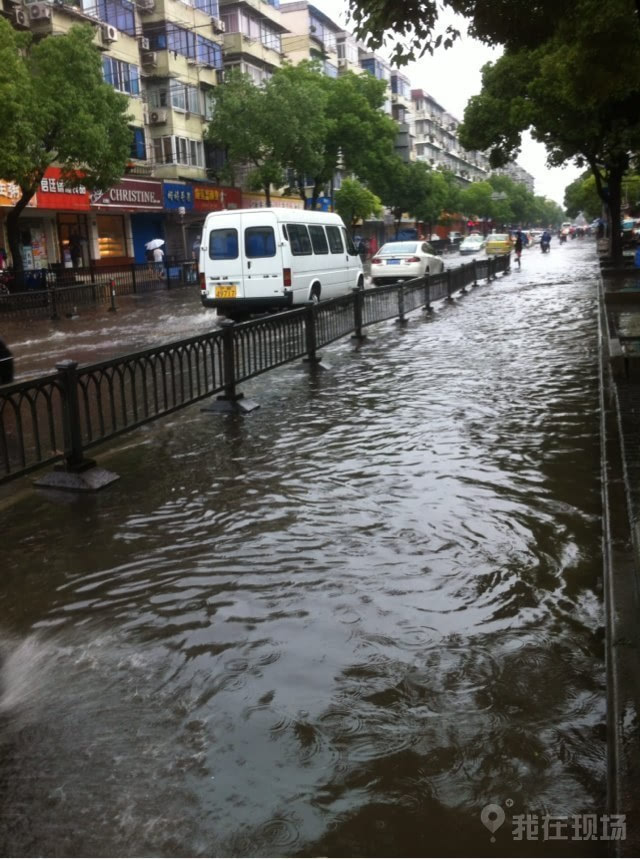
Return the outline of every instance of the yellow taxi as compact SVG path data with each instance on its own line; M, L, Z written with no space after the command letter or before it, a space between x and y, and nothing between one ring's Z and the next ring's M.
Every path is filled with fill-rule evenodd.
M512 249L512 241L510 235L507 233L490 233L487 237L485 248L486 255L496 255L509 253Z

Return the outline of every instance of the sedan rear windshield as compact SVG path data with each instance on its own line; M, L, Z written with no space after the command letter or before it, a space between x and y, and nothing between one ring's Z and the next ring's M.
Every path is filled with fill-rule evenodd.
M399 242L397 243L393 243L385 244L381 249L379 253L383 255L392 255L397 254L401 255L408 254L416 254L417 244L414 242Z
M488 241L498 241L502 242L508 240L508 236L505 234L493 234L488 237Z

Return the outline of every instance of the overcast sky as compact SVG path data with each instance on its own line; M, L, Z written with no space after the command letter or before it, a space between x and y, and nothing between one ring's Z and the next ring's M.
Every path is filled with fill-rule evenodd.
M467 100L481 90L481 68L485 63L497 59L501 52L492 49L475 40L463 35L450 50L438 49L433 57L428 55L419 61L401 69L410 79L412 88L423 89L437 100L448 112L462 120ZM545 148L526 135L518 163L535 178L535 193L553 199L563 207L564 188L577 178L581 171L573 166L562 168L547 168ZM348 28L346 17L347 3L343 0L312 0L313 4L341 26ZM451 16L446 21L456 22L461 32L465 32L465 20ZM385 51L381 50L381 55L385 57Z

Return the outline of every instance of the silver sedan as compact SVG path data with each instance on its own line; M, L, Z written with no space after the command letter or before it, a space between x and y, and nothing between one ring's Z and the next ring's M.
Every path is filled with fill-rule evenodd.
M385 243L374 256L371 261L371 280L374 285L381 285L414 278L429 274L438 274L444 270L443 260L434 251L432 247L428 242L412 240Z

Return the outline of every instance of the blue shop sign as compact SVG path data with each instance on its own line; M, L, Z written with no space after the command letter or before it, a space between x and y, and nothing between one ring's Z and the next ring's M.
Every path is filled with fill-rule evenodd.
M329 212L331 211L331 206L332 202L330 197L321 196L316 199L316 211ZM305 208L309 209L310 207L311 201L308 197L305 203Z
M187 210L192 210L194 201L193 189L191 185L169 182L163 182L163 190L164 208L170 210L176 210L183 206Z

